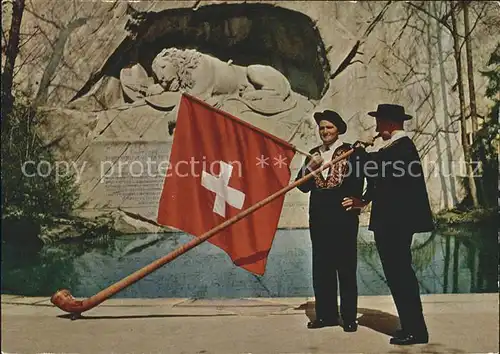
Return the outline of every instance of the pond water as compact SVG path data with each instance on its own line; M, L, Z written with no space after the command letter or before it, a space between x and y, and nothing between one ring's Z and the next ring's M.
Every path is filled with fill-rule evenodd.
M313 296L311 273L311 249L308 229L278 230L268 261L266 273L263 277L256 276L234 265L224 252L207 242L203 243L115 295L116 298L131 297L151 298L162 297L215 298L264 297L298 297ZM69 288L75 297L89 297L191 240L191 236L181 233L156 235L132 235L118 238L100 245L91 246L77 243L46 247L39 252L33 253L2 247L2 293L37 296L51 296L58 288ZM448 228L433 233L415 235L413 246L414 266L419 280L422 293L466 293L498 291L498 239L496 227ZM359 295L389 295L371 231L361 228L358 243L358 281Z

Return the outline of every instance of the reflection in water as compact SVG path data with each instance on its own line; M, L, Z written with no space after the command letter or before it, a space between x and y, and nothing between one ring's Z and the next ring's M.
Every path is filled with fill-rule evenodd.
M62 244L55 247L47 246L40 251L26 247L14 246L8 243L2 243L1 252L2 256L1 279L1 285L2 293L18 294L29 296L50 296L56 291L61 288L75 289L78 285L80 281L79 271L76 267L75 260L82 256L90 249L98 250L102 255L107 255L111 257L115 245L101 240L90 244L87 242L80 243Z
M422 293L471 293L494 292L498 291L498 256L497 231L495 227L485 227L481 229L461 226L460 228L450 227L437 233L429 235L421 234L416 235L412 246L413 262ZM380 288L380 281L373 281L372 274L377 274L379 279L383 279L383 274L377 252L374 244L368 243L360 248L360 260L358 264L358 279L374 293L381 294L389 294L389 290ZM360 266L369 266L365 271L359 271Z
M259 277L233 265L228 256L216 247L206 242L193 249L119 293L114 297L179 297L202 298L277 297L312 296L311 251L308 229L278 231L268 261L266 275ZM140 236L144 244L135 236L122 237L100 248L71 244L45 248L39 255L22 258L12 250L2 249L2 293L49 296L59 288L69 288L75 297L88 297L172 251L192 238L187 235L179 233L162 235L160 240L151 243L152 235ZM479 230L465 228L449 228L434 234L419 234L415 236L413 247L414 266L421 286L421 293L441 293L496 292L498 268L497 237L495 228L485 228ZM361 228L358 247L358 287L360 295L388 295L389 293L371 232Z
M54 254L45 251L34 253L29 252L29 256L27 256L26 250L12 247L8 244L2 244L2 274L1 279L2 293L8 293L21 294L29 296L48 295L54 292L62 283L72 287L78 286L78 278L76 274L71 256L62 253Z
M451 241L451 237L446 237L445 240L445 255L444 264L443 289L443 293L448 293L448 283L449 273L448 271L450 263L450 257Z

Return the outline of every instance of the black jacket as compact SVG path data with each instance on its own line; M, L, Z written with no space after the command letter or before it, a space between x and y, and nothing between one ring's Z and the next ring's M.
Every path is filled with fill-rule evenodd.
M362 199L372 202L369 230L376 231L396 230L411 233L432 231L434 228L433 219L422 169L421 162L417 149L409 137L404 137L377 152L367 154L365 158L366 162L365 171L368 182L368 188Z
M359 216L359 211L346 211L341 204L343 198L350 196L361 198L363 191L364 180L363 169L364 162L362 159L365 154L361 151L357 150L348 157L349 167L341 184L332 188L319 188L314 178L309 179L308 181L298 186L298 189L305 193L310 192L309 215L309 222L316 220L321 221L328 219L336 218L335 222L340 222L343 218L354 214ZM306 167L310 159L306 158L303 166L299 171L295 180L297 180L310 173ZM340 148L347 149L351 148L349 144L344 143ZM312 154L319 151L319 146L309 151Z

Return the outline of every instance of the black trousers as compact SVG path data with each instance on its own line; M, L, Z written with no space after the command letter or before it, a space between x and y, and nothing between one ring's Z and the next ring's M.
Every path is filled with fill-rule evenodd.
M330 215L310 221L310 229L312 248L312 261L313 285L315 296L316 319L337 320L339 316L339 308L337 298L337 292L339 287L341 301L340 312L344 322L350 322L356 320L357 308L357 280L356 276L357 266L357 237L359 221L358 216L354 214L348 214L344 212L340 216Z
M411 242L413 237L412 233L392 231L374 232L376 244L382 264L385 276L397 309L401 325L403 331L417 335L428 336L426 324L423 315L418 282L414 271L412 267Z

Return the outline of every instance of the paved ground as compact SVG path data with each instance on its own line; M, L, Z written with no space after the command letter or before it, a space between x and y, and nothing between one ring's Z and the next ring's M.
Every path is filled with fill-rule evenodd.
M47 298L31 298L2 295L2 352L9 353L212 353L220 354L229 353L467 353L491 353L499 351L498 294L468 294L464 295L423 295L424 309L431 337L429 344L400 347L388 344L389 338L388 334L399 325L391 298L387 296L359 297L359 330L355 333L344 333L340 327L309 330L305 327L308 320L314 316L313 302L306 298L274 298L209 300L171 299L111 299L84 314L83 318L72 321L60 310L52 306Z

